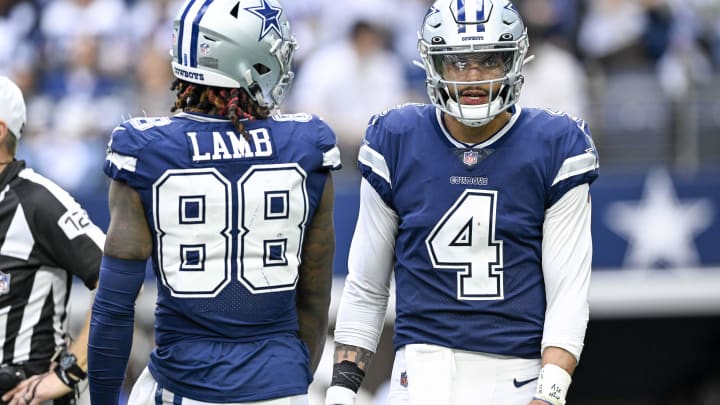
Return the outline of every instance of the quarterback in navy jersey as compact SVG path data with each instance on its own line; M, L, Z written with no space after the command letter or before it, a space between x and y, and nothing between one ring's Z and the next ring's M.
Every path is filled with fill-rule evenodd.
M320 119L310 114L272 115L292 81L291 60L296 45L281 5L275 0L243 2L220 0L210 2L189 0L182 6L175 21L172 68L177 78L172 87L178 94L173 117L131 119L113 130L104 170L112 180L109 195L111 218L97 297L93 306L89 348L89 376L92 403L117 405L132 340L134 302L144 279L146 260L151 256L158 292L155 314L155 345L147 368L136 381L128 401L130 405L229 404L306 405L308 387L320 358L327 330L334 247L332 170L340 169L340 156L333 131Z
M427 89L432 105L401 105L372 118L358 155L362 174L360 211L348 261L349 270L337 317L332 385L327 391L326 404L351 404L378 343L394 275L396 307L394 344L396 353L390 384L389 404L518 405L564 404L571 377L581 354L589 312L587 303L592 253L589 185L598 177L598 157L587 125L580 119L546 109L522 108L517 103L523 82L522 65L526 62L529 41L520 15L508 0L437 0L429 10L420 31L419 50L427 76Z

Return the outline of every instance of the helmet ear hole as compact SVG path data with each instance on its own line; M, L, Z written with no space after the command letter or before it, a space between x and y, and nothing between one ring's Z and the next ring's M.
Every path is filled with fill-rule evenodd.
M253 65L253 67L256 71L258 74L263 75L270 72L271 70L269 67L261 63L257 63Z

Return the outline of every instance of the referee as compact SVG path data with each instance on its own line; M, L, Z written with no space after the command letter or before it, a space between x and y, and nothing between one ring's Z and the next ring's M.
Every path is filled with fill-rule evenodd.
M79 277L90 290L97 285L104 235L102 231L90 221L85 210L65 191L51 181L26 167L25 162L15 159L17 144L22 135L26 120L26 108L22 94L18 86L6 77L0 76L0 392L2 405L73 405L76 401L78 383L86 378L88 323L87 319L78 338L70 345L68 330L68 305L73 275Z

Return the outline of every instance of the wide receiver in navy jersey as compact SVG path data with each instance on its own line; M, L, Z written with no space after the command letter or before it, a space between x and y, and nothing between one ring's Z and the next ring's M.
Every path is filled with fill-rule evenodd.
M585 122L558 112L517 106L523 81L522 68L530 44L520 15L508 0L437 0L422 23L419 44L431 105L405 105L372 118L358 156L362 174L360 211L348 261L349 269L336 322L333 378L325 404L351 404L378 344L394 274L396 291L395 358L390 385L390 404L515 405L563 404L582 349L589 311L587 301L592 252L589 187L598 175L598 157Z
M296 45L281 5L275 0L231 0L199 1L187 0L175 19L172 53L177 116L131 119L113 130L104 170L112 180L109 193L111 218L91 325L89 348L90 391L93 404L117 404L131 346L135 298L143 283L146 260L151 256L158 289L155 317L155 344L148 367L137 380L127 402L132 405L176 405L238 404L307 405L307 392L326 337L334 247L332 170L341 167L334 132L319 118L308 114L272 115L292 81L291 60Z

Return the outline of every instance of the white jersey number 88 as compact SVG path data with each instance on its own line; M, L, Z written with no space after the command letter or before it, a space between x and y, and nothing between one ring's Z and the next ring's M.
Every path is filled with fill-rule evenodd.
M294 290L298 277L299 256L308 214L308 202L305 171L296 164L281 165L257 165L252 167L234 185L214 168L168 170L153 186L154 218L158 263L162 282L174 296L201 298L214 297L231 282L232 261L236 260L238 272L237 279L252 293ZM233 205L232 186L237 188L237 206Z

